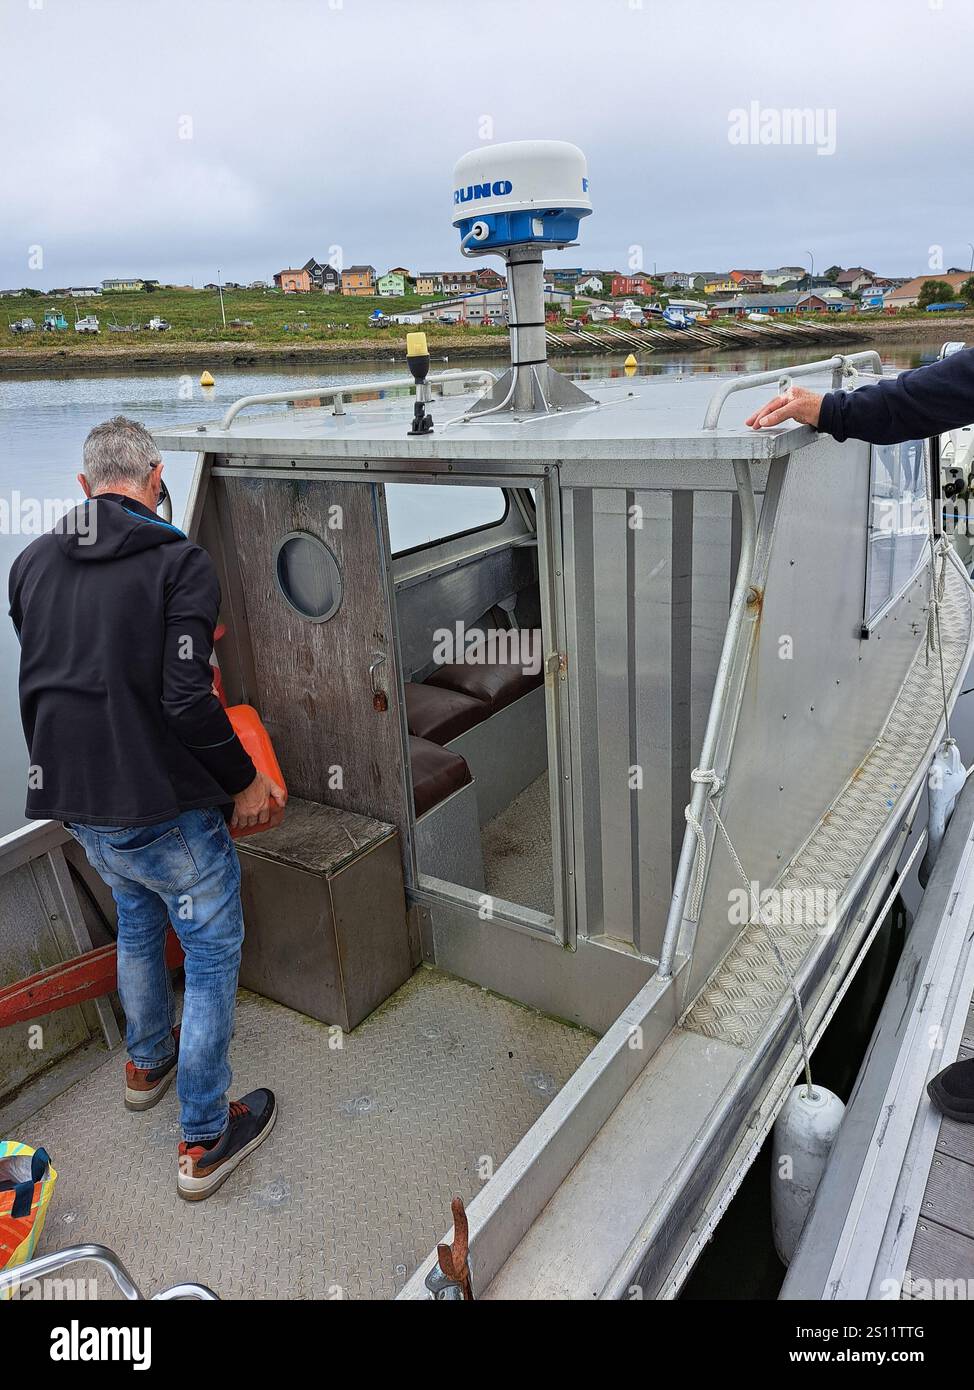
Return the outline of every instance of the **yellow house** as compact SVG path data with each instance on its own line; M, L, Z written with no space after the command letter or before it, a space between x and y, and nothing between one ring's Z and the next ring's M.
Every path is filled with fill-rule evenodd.
M738 291L740 286L729 276L708 282L704 286L704 291L707 294L722 293L728 292L733 293Z
M355 265L343 270L341 274L341 291L342 295L363 296L372 296L376 294L376 269L370 265Z
M436 294L442 292L442 273L426 273L417 275L416 280L416 293L423 295Z

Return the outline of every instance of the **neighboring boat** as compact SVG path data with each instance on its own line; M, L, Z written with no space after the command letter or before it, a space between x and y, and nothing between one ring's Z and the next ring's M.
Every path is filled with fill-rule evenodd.
M68 322L62 311L55 309L45 312L42 328L45 332L55 332L66 331L68 327Z
M99 320L96 315L91 314L80 316L76 314L76 318L74 327L76 332L81 333L97 334L100 330Z
M23 334L35 331L36 327L35 321L27 315L19 319L9 322L10 331L16 334Z
M243 397L218 420L157 430L159 447L197 456L185 526L213 556L225 601L216 656L228 701L258 707L292 793L283 827L240 844L247 932L233 1061L238 1077L279 1090L281 1123L251 1165L187 1218L172 1194L173 1111L151 1128L114 1128L111 1165L90 1163L90 1136L113 1116L121 1065L92 1046L97 1032L119 1043L109 1004L67 1010L42 1057L17 1060L19 1132L44 1138L72 1215L71 1237L109 1244L145 1286L197 1276L225 1296L358 1296L601 1299L674 1296L717 1224L856 969L889 889L974 644L970 583L931 506L932 450L921 441L884 450L789 425L755 434L743 420L787 376L824 390L876 379L881 363L871 351L747 376L566 381L546 361L541 249L571 244L589 207L584 157L572 145L535 142L476 149L458 164L453 209L465 254L503 254L510 292L511 366L499 380L480 370L431 374L423 334L407 335L408 377ZM110 939L112 903L61 826L37 823L0 842L0 869L24 958L48 960ZM453 1196L454 1243L439 1259L432 1247L449 1223ZM43 1247L55 1251L68 1233L49 1217Z

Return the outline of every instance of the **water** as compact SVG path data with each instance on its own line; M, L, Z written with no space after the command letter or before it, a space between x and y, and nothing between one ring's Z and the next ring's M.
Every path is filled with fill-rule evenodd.
M239 396L268 391L403 377L406 363L388 358L377 364L364 363L329 369L284 365L258 369L220 369L215 388L199 388L195 375L157 369L110 371L63 377L40 377L30 374L0 378L0 507L8 509L9 525L0 516L0 566L5 576L16 554L28 544L39 529L49 529L57 515L82 497L77 480L84 437L92 426L119 412L140 420L150 427L215 418ZM20 725L16 691L18 648L11 624L0 622L0 835L21 825L27 760ZM389 490L390 525L396 550L423 542L436 526L436 503L449 504L451 532L475 524L492 505L488 490L459 488L425 489L420 508L412 489ZM760 371L786 365L796 357L794 348L771 351L737 350L723 353L653 356L640 371L640 375ZM184 512L194 459L189 453L165 454L167 480L177 522ZM579 379L622 375L621 359L572 357L558 365ZM883 359L899 367L916 365L934 355L931 348L908 344L885 349ZM31 498L43 503L51 515L32 517L23 504ZM974 739L961 741L969 762L974 755ZM482 364L499 372L507 363L499 360ZM457 365L435 360L434 371Z

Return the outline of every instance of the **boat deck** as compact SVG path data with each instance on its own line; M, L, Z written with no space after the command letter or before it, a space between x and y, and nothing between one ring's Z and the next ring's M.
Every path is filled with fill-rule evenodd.
M241 991L231 1052L235 1094L266 1084L278 1095L279 1117L273 1135L218 1193L204 1203L188 1204L177 1198L174 1182L179 1126L175 1087L147 1114L131 1114L122 1108L122 1055L117 1053L17 1127L17 1136L49 1150L58 1178L38 1254L83 1242L100 1242L116 1252L139 1285L150 1293L186 1279L207 1284L222 1298L392 1298L451 1222L449 1201L457 1194L469 1202L592 1048L595 1037L424 966L337 1048L327 1027L253 994ZM120 1296L104 1275L97 1281L99 1297ZM74 1278L90 1278L96 1271L80 1264L69 1271Z
M920 1206L920 1214L908 1264L913 1283L904 1289L904 1297L923 1298L935 1296L936 1281L967 1280L968 1298L974 1290L974 1125L942 1119L928 1178ZM959 1058L974 1059L974 1004L972 1000L958 1053Z

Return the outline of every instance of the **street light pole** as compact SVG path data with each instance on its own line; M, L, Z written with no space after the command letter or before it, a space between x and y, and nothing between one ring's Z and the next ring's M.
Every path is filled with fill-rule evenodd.
M223 327L226 328L227 324L226 319L222 286L222 273L218 268L218 283Z
M804 253L810 258L810 281L814 280L814 255L809 250Z

